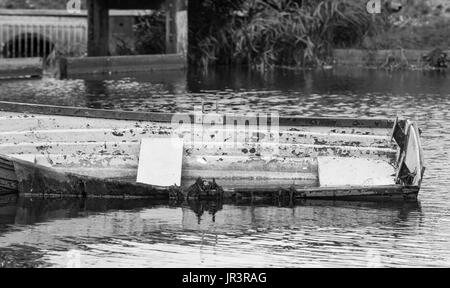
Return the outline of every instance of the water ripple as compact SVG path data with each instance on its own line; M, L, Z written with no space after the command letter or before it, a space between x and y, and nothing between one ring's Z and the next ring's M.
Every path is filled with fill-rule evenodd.
M0 81L0 100L79 106L97 108L148 111L189 112L203 103L207 109L223 112L277 112L283 115L311 116L390 117L406 117L416 120L423 132L423 144L427 169L418 204L321 203L310 203L289 207L231 205L212 205L213 211L199 211L197 206L170 206L166 203L157 204L135 202L114 204L91 202L82 203L65 200L52 204L24 199L10 205L0 207L0 266L67 267L75 262L84 267L291 267L382 266L387 267L450 266L450 184L450 83L448 74L414 71L389 73L381 71L350 69L339 69L332 71L301 71L277 72L264 75L235 70L220 69L207 75L183 72L120 76L64 80L45 79L37 80Z

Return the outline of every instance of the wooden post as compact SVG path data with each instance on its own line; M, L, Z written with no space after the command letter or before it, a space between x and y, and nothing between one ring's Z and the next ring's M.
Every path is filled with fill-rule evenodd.
M87 0L88 14L88 56L108 56L109 52L109 9L107 0Z
M177 54L181 54L187 57L188 49L188 0L177 0L177 15L176 19L177 33Z
M199 38L194 31L198 31L202 25L202 21L205 17L204 14L204 10L202 10L202 4L204 0L190 0L187 7L188 17L188 45L187 47L188 51L187 56L188 54L188 61L194 66L198 65L198 61L199 57L198 56L200 53L198 48L198 44Z
M175 54L177 51L177 27L176 22L177 6L176 4L177 0L166 0L164 7L165 7L166 19L166 53L169 54Z
M187 55L187 24L187 12L188 0L166 0L164 7L166 12L166 54L180 54Z

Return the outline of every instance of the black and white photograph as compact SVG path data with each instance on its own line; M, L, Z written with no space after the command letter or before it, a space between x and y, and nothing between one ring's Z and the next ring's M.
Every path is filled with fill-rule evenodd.
M450 268L450 13L450 0L0 0L0 268L178 268L178 274L167 278L179 287L223 286L238 287L277 287L272 268ZM291 270L287 275L295 280L299 273Z

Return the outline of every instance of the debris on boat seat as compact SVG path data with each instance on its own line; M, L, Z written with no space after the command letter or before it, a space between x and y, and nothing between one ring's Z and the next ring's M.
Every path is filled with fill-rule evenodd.
M210 198L219 198L219 199L223 198L223 192L224 192L222 187L216 183L215 179L208 181L201 178L198 178L195 183L188 188L184 189L178 186L171 186L169 190L170 190L170 197L173 199L180 199L181 197L187 200L191 199Z
M359 158L337 157L318 157L318 170L320 187L353 186L372 186L376 185L380 186L387 185L395 185L395 169L388 161Z

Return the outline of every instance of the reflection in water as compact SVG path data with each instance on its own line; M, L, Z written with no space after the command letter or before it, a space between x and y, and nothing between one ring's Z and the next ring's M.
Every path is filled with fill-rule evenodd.
M180 112L193 111L195 105L205 103L218 104L220 112L266 112L275 111L285 115L358 116L382 116L393 117L397 115L429 120L429 112L444 113L448 110L437 111L433 109L434 105L444 104L444 108L449 105L446 101L450 88L449 76L442 72L432 71L401 71L389 73L384 71L340 68L335 70L289 71L280 71L264 74L226 68L213 71L206 75L179 71L138 74L128 74L125 78L119 75L103 76L91 76L80 79L58 80L53 79L8 81L0 80L0 100L79 106L95 108L154 111ZM422 106L425 110L417 109Z
M67 251L80 253L83 266L149 266L153 267L178 266L277 266L366 266L371 258L381 259L381 266L450 266L450 196L448 189L450 182L450 83L448 74L430 71L401 71L389 73L385 71L341 68L332 70L284 71L262 74L241 70L220 68L206 75L192 71L150 73L131 75L91 76L79 79L59 80L52 79L7 81L0 80L0 100L113 109L174 112L181 111L193 111L195 105L218 103L219 112L278 112L282 115L314 116L388 117L393 118L397 115L417 120L421 129L427 170L420 196L420 205L402 204L313 202L297 203L295 207L244 203L148 203L140 201L88 201L58 200L44 201L19 199L17 204L0 204L0 266L67 266Z
M216 217L216 213L221 210L223 209L223 204L221 201L217 202L213 201L188 201L190 202L186 205L194 212L197 219L197 224L201 224L201 220L205 213L207 213L212 216L211 217L211 221L215 223Z
M84 80L86 99L86 106L96 109L105 109L108 107L104 107L101 103L105 101L103 100L108 98L108 95L106 83L103 81L93 80L88 79Z
M138 200L66 199L36 199L29 198L14 200L0 208L1 221L0 228L0 262L5 266L67 266L68 256L78 251L83 266L147 266L151 267L208 266L235 266L250 267L255 265L268 267L332 265L366 266L368 249L375 247L383 253L383 265L389 266L404 265L441 265L450 258L448 254L435 253L433 242L439 239L437 235L423 227L423 214L419 203L374 203L319 201L308 201L292 207L281 207L261 205L236 205L231 203L193 202L180 204L160 203ZM409 262L410 251L415 251L414 263ZM422 244L418 245L412 240L420 235Z

